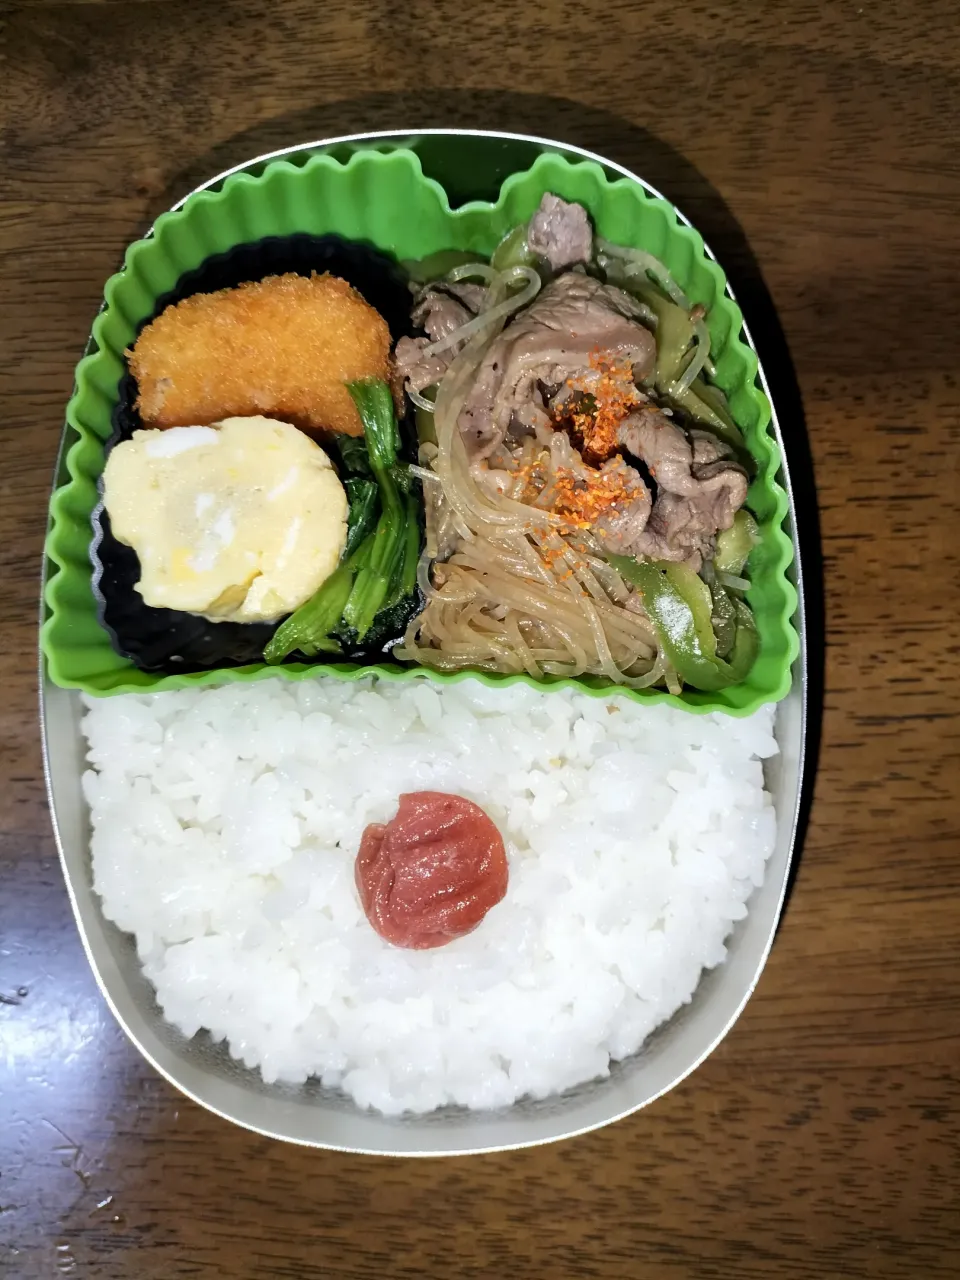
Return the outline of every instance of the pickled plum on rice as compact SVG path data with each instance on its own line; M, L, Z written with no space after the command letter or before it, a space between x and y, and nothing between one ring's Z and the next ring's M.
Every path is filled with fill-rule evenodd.
M420 950L442 946L474 930L507 891L508 871L503 840L495 825L479 806L461 796L435 792L419 792L401 795L396 816L387 824L370 824L364 831L355 867L356 884L365 914L378 934L393 945Z

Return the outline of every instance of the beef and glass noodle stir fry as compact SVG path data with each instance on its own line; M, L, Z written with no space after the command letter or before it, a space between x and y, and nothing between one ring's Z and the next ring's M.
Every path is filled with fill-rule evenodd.
M595 674L633 688L660 684L715 689L742 679L756 655L756 634L740 575L755 536L755 524L745 509L749 460L720 393L704 377L712 369L703 307L692 306L663 265L650 256L596 239L584 209L547 194L529 224L507 235L489 263L464 262L418 290L412 316L426 336L401 340L396 347L397 378L417 408L427 539L417 575L426 603L395 651L397 657L447 671L469 668L543 676Z

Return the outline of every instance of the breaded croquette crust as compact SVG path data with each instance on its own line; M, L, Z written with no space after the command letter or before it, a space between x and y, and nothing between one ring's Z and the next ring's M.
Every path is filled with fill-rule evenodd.
M167 309L143 330L127 357L139 391L137 405L145 427L162 428L213 423L228 417L263 415L286 421L303 429L362 435L362 422L344 383L364 376L390 380L390 333L384 320L347 282L328 274L307 277L291 273L208 294L196 294Z

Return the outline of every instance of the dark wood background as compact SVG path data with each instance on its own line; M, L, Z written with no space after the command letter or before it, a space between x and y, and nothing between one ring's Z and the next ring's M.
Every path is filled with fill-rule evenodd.
M943 1277L960 1275L960 861L958 843L958 328L960 324L960 40L954 0L739 4L721 0L549 3L431 0L172 0L150 3L0 3L0 336L0 620L0 994L0 1274L14 1278L349 1277ZM202 178L261 151L339 132L433 124L508 128L546 134L601 150L645 175L688 211L729 268L770 366L802 480L806 430L816 474L826 587L826 688L820 766L810 826L789 911L758 991L733 1032L703 1068L659 1104L603 1132L528 1153L410 1164L293 1149L233 1129L177 1095L128 1046L97 993L74 929L48 824L37 739L34 668L35 612L48 485L73 372L105 279L154 214ZM810 487L802 484L804 517L814 520Z

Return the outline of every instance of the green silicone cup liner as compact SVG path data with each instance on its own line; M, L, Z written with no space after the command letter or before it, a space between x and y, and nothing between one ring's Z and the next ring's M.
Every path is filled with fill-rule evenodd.
M798 600L786 573L794 551L783 524L790 505L777 476L781 456L770 430L771 406L757 382L757 357L742 338L742 315L727 293L724 272L706 255L700 235L679 219L675 208L629 179L609 180L597 164L544 153L530 168L505 180L496 203L474 202L453 210L441 185L423 175L417 155L400 149L389 152L358 151L345 164L327 155L271 163L256 177L242 172L227 179L219 190L196 193L178 210L159 217L150 235L128 247L122 269L105 284L104 305L92 328L93 349L77 366L75 391L67 407L67 481L52 494L46 550L50 563L41 645L50 678L59 686L98 695L183 689L276 676L292 680L324 673L350 680L372 673L395 681L419 677L446 684L471 676L491 685L521 682L540 688L570 688L600 696L618 692L647 703L665 703L694 712L718 710L741 716L786 695L799 645L791 620ZM183 273L238 244L298 232L338 234L370 243L400 259L417 259L443 249L469 250L487 257L507 230L530 217L546 190L586 206L600 235L623 245L645 249L662 259L691 298L706 305L717 379L758 467L747 501L757 517L762 535L749 563L753 585L748 595L761 637L760 654L745 683L711 694L690 689L677 696L655 690L627 691L599 677L535 681L526 675L440 674L424 668L379 664L293 664L272 669L264 664L174 675L142 672L115 652L99 620L91 585L91 519L125 356L139 325Z

